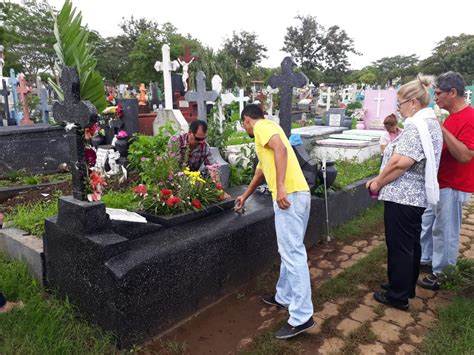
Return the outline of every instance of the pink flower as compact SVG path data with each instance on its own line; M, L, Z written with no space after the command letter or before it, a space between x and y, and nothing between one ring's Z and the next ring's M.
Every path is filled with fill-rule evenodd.
M147 194L147 187L143 184L138 184L133 190L133 192L140 196L143 196Z
M128 137L128 135L126 131L124 130L120 130L117 135L117 138L120 139L124 139Z

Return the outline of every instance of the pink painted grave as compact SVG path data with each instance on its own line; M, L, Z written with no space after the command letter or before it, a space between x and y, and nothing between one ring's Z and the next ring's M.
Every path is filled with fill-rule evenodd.
M365 95L363 107L367 110L364 120L365 128L368 129L384 129L383 122L386 116L397 111L397 91L392 89L387 90L365 90Z

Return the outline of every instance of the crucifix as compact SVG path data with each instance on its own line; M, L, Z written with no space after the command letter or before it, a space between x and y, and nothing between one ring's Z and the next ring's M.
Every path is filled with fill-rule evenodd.
M29 108L26 97L30 93L31 89L27 86L27 83L25 77L23 73L20 73L18 77L19 77L19 82L20 84L17 90L18 95L22 104L23 112L23 116L20 124L21 126L34 124L34 122L30 120L29 112Z
M248 98L250 97L244 96L244 91L243 89L239 89L239 96L237 96L234 100L239 102L239 115L240 117L240 113L243 111L245 102L246 102L250 99Z
M75 68L64 68L61 73L60 84L64 94L64 100L62 103L56 102L53 107L53 117L58 123L66 126L68 140L70 145L71 159L70 167L72 172L73 193L73 197L78 200L87 201L86 190L87 166L84 154L85 146L82 134L82 130L88 126L90 122L91 115L96 113L96 108L88 101L80 100L80 85L78 73Z
M385 99L381 97L381 93L379 90L378 95L374 100L377 101L377 109L376 118L380 118L380 109L381 101L384 101Z
M293 88L295 87L300 88L304 86L308 83L308 79L304 73L294 73L293 69L296 65L292 57L285 57L281 64L281 76L273 75L269 80L269 85L273 88L280 88L281 92L280 107L280 112L279 117L282 128L287 136L288 138L291 133L291 110L293 94Z
M198 108L198 119L207 122L207 109L206 102L210 101L214 102L218 98L219 94L215 91L206 91L206 83L205 81L206 77L203 71L199 71L196 76L196 81L197 87L196 91L190 91L186 92L185 97L186 101L191 102L197 102Z
M190 55L190 49L187 45L185 48L185 55L183 56L178 57L178 61L181 66L183 67L182 80L185 92L188 91L188 86L189 88L188 82L189 74L188 72L189 66L193 61L198 59L197 57L193 56Z
M19 120L19 116L17 112L18 100L17 91L18 81L16 77L15 72L13 68L11 68L10 71L10 76L9 80L11 87L11 94L10 96L12 100L12 102L10 114L11 122L9 122L9 125L17 125Z
M163 71L164 86L165 96L165 109L169 110L173 110L173 99L171 79L171 71L176 71L180 64L176 61L170 61L170 48L168 44L164 44L162 47L162 62L157 61L154 66L156 71Z
M3 110L5 113L5 117L7 121L7 125L10 125L10 120L11 122L10 115L8 97L9 93L8 88L6 81L2 78L1 80L0 87L0 95L3 99ZM0 118L0 126L3 126L3 119Z

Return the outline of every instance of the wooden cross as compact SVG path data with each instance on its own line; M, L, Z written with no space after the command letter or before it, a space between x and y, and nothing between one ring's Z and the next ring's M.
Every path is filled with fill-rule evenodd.
M53 116L56 122L71 128L67 133L70 146L71 158L70 166L72 173L73 193L73 197L78 200L86 201L86 190L87 166L84 154L85 146L83 137L80 129L86 128L90 122L91 115L96 114L96 108L88 101L80 101L80 85L78 73L75 68L64 68L61 73L60 84L64 94L64 100L62 103L56 102L53 107Z
M185 46L184 51L185 52L184 56L177 57L183 62L188 63L190 63L193 59L193 61L197 61L198 59L199 58L195 56L191 56L190 52L190 48L187 46Z
M292 57L285 57L281 64L282 73L278 76L274 74L269 80L269 85L273 88L280 88L281 92L280 105L280 115L279 113L280 124L288 138L291 133L291 110L293 94L293 88L295 87L300 88L304 86L308 83L308 79L305 74L301 73L294 74L293 69L296 65Z
M198 108L198 119L207 122L207 106L206 102L210 101L214 102L218 97L218 93L214 91L206 91L206 83L205 81L206 77L203 71L199 71L196 76L197 90L195 91L190 91L186 92L185 97L186 101L191 102L197 102Z
M27 83L25 77L23 73L19 73L19 82L20 84L18 88L17 87L17 92L22 103L23 112L23 116L20 124L21 126L28 125L32 125L35 123L30 119L29 112L29 108L26 97L30 92L31 90L27 85Z

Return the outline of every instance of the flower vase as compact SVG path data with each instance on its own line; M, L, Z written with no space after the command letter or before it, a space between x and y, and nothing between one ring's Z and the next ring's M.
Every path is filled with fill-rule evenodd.
M356 129L362 130L365 129L365 123L364 125L363 121L358 121L356 125Z
M127 158L128 152L128 140L126 139L117 139L115 143L115 149L120 153L120 157L123 158Z

